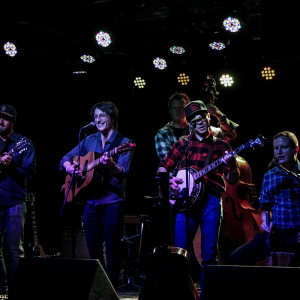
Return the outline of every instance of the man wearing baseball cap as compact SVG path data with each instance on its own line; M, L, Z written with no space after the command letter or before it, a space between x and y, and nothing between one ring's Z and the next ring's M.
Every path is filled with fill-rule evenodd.
M175 200L174 207L178 206L178 212L176 216L175 233L175 247L179 247L187 250L188 252L193 253L193 240L200 225L202 243L201 244L202 267L209 265L218 263L218 254L217 247L222 215L221 193L225 190L225 184L224 177L229 184L235 184L239 178L239 172L235 158L232 154L228 153L232 150L228 142L214 136L210 126L210 115L203 101L198 100L189 102L185 107L185 111L186 117L191 126L190 135L179 139L158 166L158 173L171 172L178 166L178 171L170 180L170 188ZM223 162L215 168L213 168L196 182L192 182L192 187L185 179L203 169L215 161L220 159ZM200 286L202 290L203 287L203 274L201 272ZM193 193L186 194L187 189ZM195 199L191 198L195 195Z
M0 295L4 295L8 293L8 283L11 283L21 257L24 257L24 228L26 209L26 199L28 190L28 186L31 182L36 171L36 159L34 147L32 141L20 134L14 132L14 128L16 120L17 112L15 108L9 104L1 104L0 107ZM4 243L4 237L6 237L7 246L9 258L9 268L7 269L3 255Z

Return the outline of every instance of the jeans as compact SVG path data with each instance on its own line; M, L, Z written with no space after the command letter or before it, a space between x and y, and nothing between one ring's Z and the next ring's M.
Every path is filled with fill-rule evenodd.
M4 289L7 285L9 281L14 275L18 266L20 258L24 257L24 228L26 212L26 203L24 203L11 206L7 207L0 206L0 289ZM9 262L9 268L6 268L4 256L4 243L6 240Z
M222 207L221 196L218 192L210 193L204 192L202 198L198 201L202 201L199 208L196 208L195 212L189 215L178 213L176 217L175 232L175 246L186 249L189 253L193 253L193 240L200 224L201 234L201 246L202 268L209 264L218 264L218 241L220 228L222 217ZM203 277L201 272L200 287L203 285Z
M122 202L117 203L94 206L86 204L83 214L83 226L85 233L87 245L91 259L98 259L106 271L107 275L116 290L118 286L121 266L122 262L121 247L121 240L123 236L124 214L123 212L124 206ZM105 256L104 253L104 245L105 247Z

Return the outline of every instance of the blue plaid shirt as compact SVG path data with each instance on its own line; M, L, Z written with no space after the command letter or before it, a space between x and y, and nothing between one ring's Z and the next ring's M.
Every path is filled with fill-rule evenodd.
M264 175L261 192L259 200L260 206L264 211L272 211L272 218L273 224L279 229L300 229L300 181L294 176L286 172L279 167L275 167L269 171ZM297 174L300 174L300 165L298 159L296 164L292 171Z

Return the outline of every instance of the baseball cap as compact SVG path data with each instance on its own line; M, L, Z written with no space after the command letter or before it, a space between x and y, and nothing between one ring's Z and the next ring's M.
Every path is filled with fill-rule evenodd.
M0 107L0 115L4 115L8 116L14 120L16 119L17 113L16 109L12 106L8 104L1 104Z
M208 112L208 110L203 101L199 100L195 100L197 101L192 101L185 106L185 111L186 117L188 122L192 120L196 115L204 111L207 112Z

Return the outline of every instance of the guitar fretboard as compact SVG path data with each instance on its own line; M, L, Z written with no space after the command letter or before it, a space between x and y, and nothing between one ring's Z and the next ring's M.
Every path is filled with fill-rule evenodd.
M224 163L223 158L225 157L223 156L202 169L196 174L194 179L197 180L199 179L209 172L223 163ZM234 155L246 148L251 147L252 147L256 144L258 145L262 145L262 143L260 139L258 138L253 142L251 139L250 141L231 151L230 154Z

